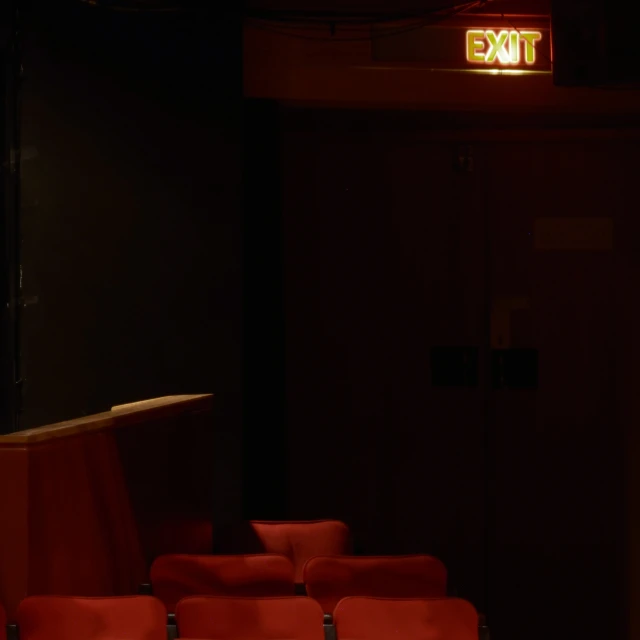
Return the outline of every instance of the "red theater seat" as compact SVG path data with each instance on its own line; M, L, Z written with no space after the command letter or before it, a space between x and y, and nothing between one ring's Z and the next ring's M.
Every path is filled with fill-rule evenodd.
M309 598L303 597L271 598L237 598L191 597L179 601L176 610L176 620L180 638L196 638L204 640L324 640L323 613L318 603Z
M130 640L166 640L167 635L166 622L167 614L165 608L159 600L146 596L115 597L107 598L86 598L47 596L34 596L27 598L20 603L16 616L19 629L20 640L103 640L120 638Z
M165 604L169 613L174 613L176 603L184 597L199 595L252 597L291 596L295 593L294 570L290 560L285 556L273 554L217 556L211 555L168 555L157 558L152 565L150 572L153 594Z
M466 601L454 598L434 599L387 599L354 597L342 600L335 609L334 618L338 640L388 640L392 638L416 640L478 640L478 615L474 607Z
M332 613L339 601L348 596L362 596L392 598L438 598L447 596L447 570L443 563L435 557L424 555L389 557L358 557L348 556L316 557L308 561L304 568L303 577L308 595L318 601L326 613Z
M350 552L350 535L348 527L341 521L321 521L289 522L274 522L254 521L250 523L258 539L263 551L285 555L290 558L294 566L296 582L303 582L303 569L306 561L315 556L340 555Z

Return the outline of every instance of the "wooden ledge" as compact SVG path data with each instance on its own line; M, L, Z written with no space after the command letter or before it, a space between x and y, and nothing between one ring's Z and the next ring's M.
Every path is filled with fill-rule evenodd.
M166 418L186 413L196 413L205 412L212 409L213 403L213 394L202 394L200 395L189 395L169 396L126 404L113 407L111 411L17 432L0 437L0 447L7 445L24 445L38 443L58 438L62 438L92 431L110 428L118 428L156 419Z

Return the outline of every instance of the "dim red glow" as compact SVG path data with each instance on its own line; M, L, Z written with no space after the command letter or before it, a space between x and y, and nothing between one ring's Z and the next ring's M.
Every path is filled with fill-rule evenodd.
M501 64L519 65L524 59L525 64L531 65L536 63L536 45L542 38L542 33L538 31L512 30L503 30L499 31L489 30L471 29L466 32L466 56L468 62L478 64L494 64L496 61Z

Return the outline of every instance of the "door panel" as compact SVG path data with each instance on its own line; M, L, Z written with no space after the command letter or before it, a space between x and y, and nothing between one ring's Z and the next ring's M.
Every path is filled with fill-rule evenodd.
M388 509L392 543L399 552L429 551L440 556L449 568L451 582L461 594L483 608L484 472L484 429L483 378L479 376L477 387L434 387L429 370L430 350L435 347L473 347L481 355L484 338L484 214L475 173L454 171L455 145L416 145L389 145L384 149L385 175L390 194L391 249L394 286L391 293L393 331L392 376L389 380L393 413L385 447L392 463L389 484L392 489ZM477 367L485 369L482 359Z
M430 355L432 347L480 347L483 333L483 209L476 196L475 174L457 174L452 170L453 148L449 145L404 145L392 142L352 142L298 133L288 144L285 220L286 238L288 412L292 473L291 508L296 517L344 516L366 553L431 552L445 560L459 592L483 607L484 465L484 407L481 387L449 388L431 386Z
M487 182L491 207L492 263L491 284L493 301L502 296L522 296L531 303L514 322L513 345L539 349L539 383L537 391L497 391L492 394L492 491L490 524L493 544L489 558L493 633L497 639L510 637L516 627L520 639L537 638L544 629L545 638L588 637L618 637L623 604L620 553L623 543L623 443L615 406L614 251L562 249L548 251L535 249L535 219L541 217L574 218L573 235L582 233L580 218L610 217L614 218L626 191L614 188L619 179L619 149L601 145L559 143L551 145L495 146L487 150ZM560 246L576 246L571 237L559 238ZM536 621L523 627L523 619Z

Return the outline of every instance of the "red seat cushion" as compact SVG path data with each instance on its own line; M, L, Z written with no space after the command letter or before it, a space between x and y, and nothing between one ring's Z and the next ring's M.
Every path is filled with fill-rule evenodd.
M170 613L174 612L176 603L184 597L198 595L260 597L294 595L295 589L293 566L287 557L274 554L219 556L211 555L168 555L157 558L152 565L150 575L154 595L164 603Z
M342 600L336 608L334 614L337 636L341 640L387 640L391 638L417 640L478 640L478 615L474 607L466 601L454 598L434 599L386 599L353 597Z
M435 557L424 555L372 557L337 556L312 558L305 565L303 575L308 594L319 602L326 613L332 613L339 601L348 596L361 596L395 598L422 598L445 597L447 593L447 570L443 563Z
M19 627L20 640L110 640L114 639L141 640L166 640L166 610L162 603L154 597L140 596L105 598L83 598L48 596L34 596L27 598L20 603L16 616Z
M176 620L181 638L196 638L204 640L324 640L323 613L317 602L309 598L301 597L277 598L238 598L190 597L180 601L176 608Z

